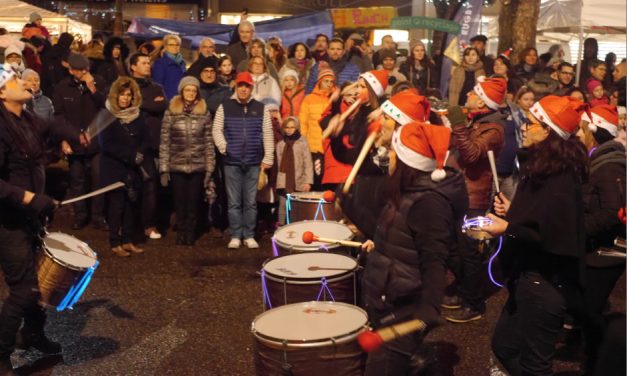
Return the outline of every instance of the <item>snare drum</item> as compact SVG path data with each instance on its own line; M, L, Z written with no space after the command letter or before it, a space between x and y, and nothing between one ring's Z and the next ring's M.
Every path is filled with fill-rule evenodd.
M342 219L342 213L340 208L333 202L328 202L324 201L323 196L324 192L294 192L288 196L286 206L286 223L291 223L306 220L321 220L338 221Z
M252 332L255 338L256 346L255 360L257 375L283 375L288 368L292 376L318 376L322 375L351 376L363 375L365 364L365 355L356 341L358 335L367 330L367 314L358 307L343 303L323 302L306 302L286 305L267 311L256 317L252 324Z
M272 238L275 256L296 253L324 250L335 253L350 255L352 249L336 244L330 244L318 242L314 242L307 244L303 242L302 238L303 232L310 231L320 237L330 238L344 240L351 240L354 236L349 227L339 222L325 221L302 221L283 226L277 230Z
M46 235L44 239L44 249L37 261L37 269L38 281L42 304L55 307L59 310L72 306L78 299L88 284L92 274L98 264L97 255L87 244L70 235L59 232L54 232Z
M263 297L266 308L272 308L291 303L314 301L330 301L343 302L356 305L357 275L358 264L354 259L343 255L321 252L313 252L288 255L267 260L263 265L261 274L262 282Z

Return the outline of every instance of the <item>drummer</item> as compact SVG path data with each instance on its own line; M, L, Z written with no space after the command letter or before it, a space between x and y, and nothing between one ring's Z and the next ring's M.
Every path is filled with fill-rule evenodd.
M392 139L392 150L390 164L390 177L386 184L385 195L387 202L378 221L374 241L366 241L363 247L371 251L362 280L362 298L370 319L375 329L416 318L426 322L428 331L439 321L440 304L445 288L446 261L449 251L456 241L457 228L467 207L467 195L462 174L453 168L443 168L451 136L451 129L422 122L410 122L394 132ZM366 376L387 374L392 375L413 374L412 365L425 331L417 334L403 336L385 344L370 354L366 369Z
M0 66L0 181L5 181L0 187L0 264L10 291L0 311L0 375L9 375L13 374L10 356L16 346L16 335L18 339L17 346L24 348L33 347L45 354L61 354L61 346L47 338L44 333L46 317L44 308L38 304L40 297L35 267L34 250L39 245L38 236L42 229L40 215L51 215L58 205L56 201L43 194L45 185L44 153L51 129L32 113L23 109L23 105L32 98L32 94L27 91L24 82L17 77L9 65ZM79 139L77 135L62 135L75 140ZM23 320L24 326L17 335Z

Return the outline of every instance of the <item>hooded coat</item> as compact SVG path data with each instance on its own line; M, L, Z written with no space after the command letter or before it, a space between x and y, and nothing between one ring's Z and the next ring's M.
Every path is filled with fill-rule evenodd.
M120 72L124 72L124 76L128 75L125 64L125 62L129 54L129 48L120 37L112 37L106 43L103 50L104 60L99 63L95 73L101 76L105 81L108 86L112 85L115 80L121 75ZM116 45L120 46L121 52L120 56L117 60L113 58L112 53L113 50Z
M322 119L322 115L329 106L329 97L332 92L326 92L320 89L320 81L318 81L312 93L305 96L300 108L299 119L301 126L301 134L307 139L311 153L324 153L324 150L322 146L322 129L320 125L320 120Z

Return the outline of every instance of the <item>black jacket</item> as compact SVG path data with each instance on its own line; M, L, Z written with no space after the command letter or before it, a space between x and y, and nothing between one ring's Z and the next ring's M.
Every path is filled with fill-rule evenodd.
M588 252L593 251L599 247L611 247L616 236L625 237L625 227L620 221L617 214L619 209L625 206L625 175L626 161L625 146L615 141L609 141L600 145L591 155L590 175L589 180L583 187L585 210L585 229L588 236L587 247Z
M140 88L142 99L140 109L145 120L148 136L150 148L150 154L155 158L158 154L161 133L161 127L164 113L168 106L168 102L163 88L160 84L156 83L149 78L144 79L140 78L132 78L136 81ZM163 99L159 101L154 100L161 96Z
M506 238L501 255L501 263L505 274L514 278L521 272L529 271L541 273L546 279L563 283L584 285L584 267L583 258L585 251L585 234L582 189L582 181L571 172L562 172L543 179L529 178L523 173L506 218L509 223L505 234ZM519 161L525 163L524 148L519 154Z
M198 78L200 82L200 74L205 67L210 66L218 67L219 57L215 55L210 56L206 57L201 54L200 53L198 58L188 69L185 73L186 76L192 76Z
M101 182L103 186L120 181L127 183L127 185L138 186L142 176L140 169L141 165L145 172L146 165L155 164L146 157L140 165L136 164L137 152L146 155L149 145L148 130L144 119L141 115L129 124L121 124L119 120L115 121L101 133L99 138L101 151Z
M212 84L207 84L199 80L200 82L200 92L201 96L205 101L207 105L207 108L213 118L219 106L232 95L232 91L229 87L223 86L216 81Z
M416 305L415 316L429 323L437 322L446 283L446 262L450 250L456 246L462 219L468 205L463 175L458 171L447 167L447 178L440 182L431 181L430 173L421 174L403 193L398 207L388 203L379 219L374 240L376 249L370 254L362 281L363 297L366 308L370 311L386 311L406 305Z
M94 76L97 91L92 94L83 81L79 82L72 77L68 77L62 81L55 87L53 99L54 112L56 120L77 131L85 131L89 126L100 110L104 108L105 100L105 82L98 76ZM77 142L70 142L74 155L91 154L98 152L98 146L96 142L93 142L86 148L81 145Z

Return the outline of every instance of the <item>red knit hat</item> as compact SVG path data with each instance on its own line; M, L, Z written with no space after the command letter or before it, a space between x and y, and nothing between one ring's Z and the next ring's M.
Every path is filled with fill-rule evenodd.
M432 172L431 177L433 181L442 181L446 176L444 169L451 136L451 130L443 126L437 126L422 122L412 122L398 128L394 133L392 139L392 146L396 153L399 159L409 166L416 169L427 172Z
M317 82L321 80L323 78L329 76L333 77L334 80L336 77L335 73L331 68L328 63L327 63L323 61L319 63L319 69L317 78Z
M381 105L382 111L398 123L404 125L414 121L428 121L430 113L430 104L426 97L418 95L416 90L408 89L398 93Z
M573 134L577 131L583 114L589 109L589 106L583 102L567 96L562 96L548 95L537 102L531 107L530 111L533 116L541 122L545 123L551 127L558 135L564 139L568 139Z
M582 120L588 121L588 129L595 134L599 126L608 131L612 136L616 137L618 133L618 111L616 106L604 104L592 107L590 111L591 118L587 113L583 113Z
M359 76L364 79L373 90L377 97L381 97L384 95L388 85L389 73L385 70L371 70L373 71L365 72Z
M494 110L498 109L500 105L504 101L507 89L507 82L503 77L486 78L484 75L477 78L478 83L474 86L474 91L486 104L490 108Z

